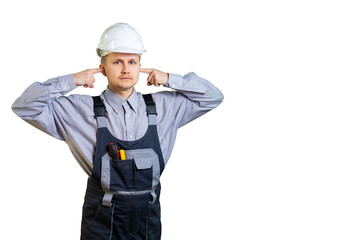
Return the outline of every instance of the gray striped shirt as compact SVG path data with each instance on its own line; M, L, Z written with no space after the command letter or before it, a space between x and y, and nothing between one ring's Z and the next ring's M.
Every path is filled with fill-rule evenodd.
M12 106L13 111L24 120L35 127L56 138L65 141L68 145L75 158L86 173L91 176L93 159L95 154L97 125L93 110L93 102L91 96L75 94L66 96L69 92L77 87L72 74L50 79L43 83L36 82L29 86L20 97L16 100ZM189 73L184 76L169 73L169 81L165 86L173 90L153 93L153 98L157 108L157 126L160 143L165 163L169 160L175 141L177 129L218 106L222 102L223 98L222 92L209 82L193 73ZM148 120L146 114L146 106L141 94L135 90L128 99L124 99L107 88L101 95L107 111L107 127L116 138L127 141L134 141L144 136L148 126Z

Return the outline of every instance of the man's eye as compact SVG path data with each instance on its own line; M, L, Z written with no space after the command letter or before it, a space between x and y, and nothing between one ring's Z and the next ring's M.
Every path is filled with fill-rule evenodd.
M120 61L115 61L114 64L120 64Z
M136 62L134 61L130 61L130 64L136 64Z

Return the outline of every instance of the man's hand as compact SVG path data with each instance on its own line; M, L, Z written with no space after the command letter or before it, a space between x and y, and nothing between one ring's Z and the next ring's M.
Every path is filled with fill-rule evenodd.
M168 73L160 71L156 69L152 68L140 68L140 72L145 73L149 75L147 79L147 85L149 86L153 85L158 87L158 86L162 85L165 86L168 81L169 77Z
M74 79L77 86L82 86L86 88L88 87L93 88L94 86L95 79L94 75L97 73L103 72L103 69L101 68L97 68L93 69L89 69L73 74Z

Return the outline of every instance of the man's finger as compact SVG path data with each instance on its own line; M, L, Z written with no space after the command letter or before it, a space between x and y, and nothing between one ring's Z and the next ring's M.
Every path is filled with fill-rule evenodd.
M147 81L153 84L155 79L154 77L155 73L154 71L150 73L147 79Z
M140 68L140 72L144 73L149 74L154 71L154 69L148 68Z
M94 74L99 73L104 71L104 69L102 68L95 68L93 69L89 69L91 73L92 72Z

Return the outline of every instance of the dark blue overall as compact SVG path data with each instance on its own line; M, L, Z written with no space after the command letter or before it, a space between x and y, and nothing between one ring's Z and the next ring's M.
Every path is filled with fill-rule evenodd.
M141 138L135 141L123 141L116 138L108 131L105 107L100 97L93 97L94 101L94 111L98 126L96 152L94 161L92 174L88 181L87 189L83 209L83 214L81 228L81 240L160 240L161 236L160 205L159 199L160 195L160 176L164 168L164 162L157 132L156 119L156 107L151 95L144 95L149 124L146 134ZM114 143L117 148L125 150L126 160L121 160L109 154L109 146Z

